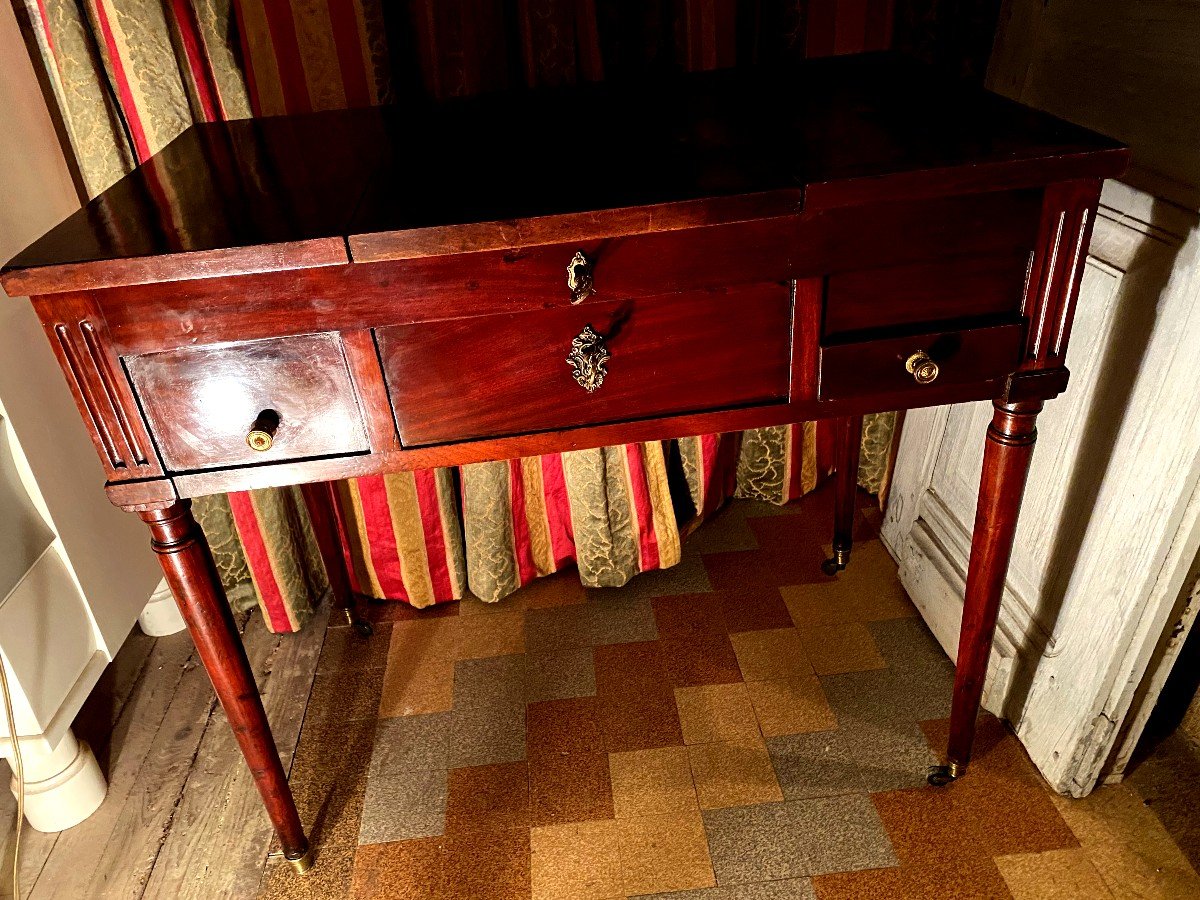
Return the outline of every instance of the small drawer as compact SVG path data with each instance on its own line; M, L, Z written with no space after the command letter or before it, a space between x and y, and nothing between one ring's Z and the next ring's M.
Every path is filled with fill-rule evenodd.
M1019 364L1024 343L1025 325L1018 323L823 346L820 355L819 394L820 400L837 400L886 394L909 393L916 396L936 385L960 385L993 381L1011 374Z
M614 301L599 301L542 311L393 326L376 330L379 350L402 442L409 446L532 432L783 401L788 397L793 303L790 285L773 283Z
M370 447L339 334L322 333L164 351L125 358L125 363L167 470L182 471L367 451Z
M974 317L1017 316L1021 305L1030 256L1025 250L1000 254L979 254L958 258L839 273L830 276L827 287L822 336L828 338L869 329L914 325Z

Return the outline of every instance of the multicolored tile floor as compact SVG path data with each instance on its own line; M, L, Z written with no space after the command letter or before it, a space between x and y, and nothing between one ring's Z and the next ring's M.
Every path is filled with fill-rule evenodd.
M680 567L640 577L621 589L584 590L572 571L542 581L496 605L468 600L421 613L397 604L375 607L376 636L365 642L344 626L329 629L291 773L291 784L317 853L317 869L299 879L276 857L268 865L262 896L420 900L799 900L803 898L1065 898L1200 896L1200 879L1148 808L1129 789L1105 789L1086 801L1066 801L1049 793L1017 742L993 717L983 719L970 775L943 790L924 786L924 774L944 746L953 674L951 664L916 615L875 532L879 512L864 504L852 564L835 580L820 574L831 530L828 491L784 509L737 502L688 540Z

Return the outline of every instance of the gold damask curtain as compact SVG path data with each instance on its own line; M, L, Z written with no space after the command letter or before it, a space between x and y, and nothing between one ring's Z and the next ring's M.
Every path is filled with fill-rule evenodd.
M84 196L95 196L194 122L388 103L613 77L630 78L670 69L703 69L886 47L891 28L887 0L664 0L635 4L613 0L97 0L13 0ZM680 557L679 537L733 494L783 503L814 487L831 468L831 437L825 423L809 423L745 433L632 445L344 482L337 486L346 559L356 591L422 605L460 597L466 589L495 600L537 577L574 564L587 585L620 585L639 572L673 565ZM269 625L278 631L301 628L325 583L299 490L281 489L205 498L195 505L232 597L261 604ZM885 487L896 423L891 414L867 418L859 483L876 493Z

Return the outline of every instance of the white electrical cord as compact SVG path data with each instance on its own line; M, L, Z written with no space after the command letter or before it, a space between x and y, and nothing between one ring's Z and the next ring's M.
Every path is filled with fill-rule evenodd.
M16 729L11 696L5 666L0 659L0 691L3 695L9 737L12 747L12 759L17 786L17 809L14 836L12 883L14 900L21 900L19 851L21 833L24 821L25 786L23 762Z

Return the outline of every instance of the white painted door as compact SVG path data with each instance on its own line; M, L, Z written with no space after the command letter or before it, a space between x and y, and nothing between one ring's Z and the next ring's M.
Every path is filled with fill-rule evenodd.
M1009 0L1002 15L989 77L993 89L1129 141L1135 162L1127 182L1105 185L1066 363L1073 373L1066 395L1049 402L1038 423L1039 434L990 667L985 706L1011 720L1034 761L1055 787L1066 794L1085 795L1105 768L1118 772L1171 658L1171 632L1177 639L1191 621L1182 610L1200 543L1200 291L1197 201L1200 196L1200 140L1194 127L1200 119L1200 5L1156 3L1102 7L1071 0L1045 5L1039 0ZM989 403L911 412L905 424L883 537L900 564L903 581L943 646L954 656Z
M985 704L1012 721L1037 764L1058 789L1076 794L1089 791L1129 704L1128 686L1141 680L1150 646L1161 635L1199 541L1197 483L1200 478L1200 304L1196 303L1196 237L1155 228L1130 213L1144 197L1115 183L1105 190L1083 283L1068 362L1073 374L1067 393L1048 404L1038 423L1039 434L1007 584ZM883 536L900 563L902 580L948 653L954 654L990 404L972 404L912 412L906 420ZM1182 272L1174 289L1162 289L1176 264Z

